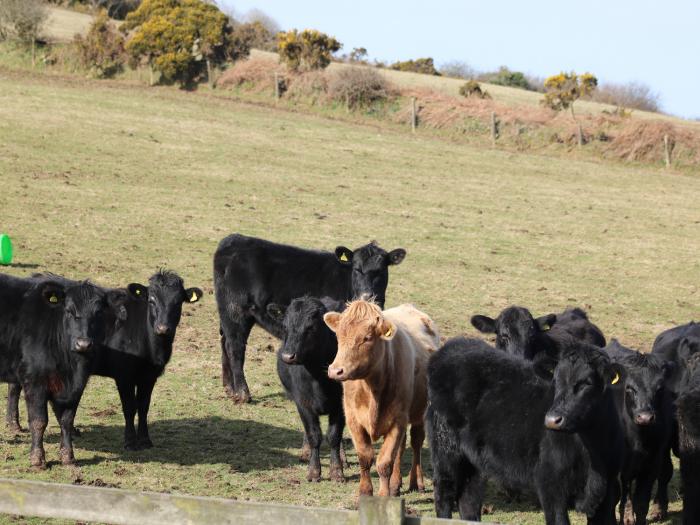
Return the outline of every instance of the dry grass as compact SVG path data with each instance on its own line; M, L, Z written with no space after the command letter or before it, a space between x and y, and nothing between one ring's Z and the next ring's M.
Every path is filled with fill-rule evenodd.
M221 75L216 82L217 87L224 88L246 86L258 92L267 91L272 92L274 88L274 73L276 72L282 76L286 73L286 68L282 65L274 58L267 56L253 56L247 59L238 61Z

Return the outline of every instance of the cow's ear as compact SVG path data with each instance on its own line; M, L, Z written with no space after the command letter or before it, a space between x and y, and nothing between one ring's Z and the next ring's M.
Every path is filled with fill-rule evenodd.
M694 345L689 338L685 337L679 342L677 349L677 355L678 359L682 362L687 362L691 358L693 354L697 353L698 351L697 345Z
M389 252L387 257L388 265L397 265L401 263L404 259L406 255L406 250L399 248Z
M138 283L132 283L127 286L127 289L130 295L138 299L143 299L147 298L148 294L148 287L145 286Z
M116 317L119 321L127 321L127 315L126 304L128 300L128 291L121 289L116 290L111 290L107 292L107 301L110 307L114 310Z
M613 362L608 365L605 370L604 376L605 384L612 387L617 388L622 388L624 385L626 377L626 370L621 364Z
M549 314L544 316L540 317L535 320L541 332L542 331L547 331L556 323L557 317L555 314Z
M337 330L341 314L337 312L326 312L323 317L324 321L329 328L334 332Z
M384 318L381 318L378 323L376 327L376 334L382 339L389 341L395 336L396 332L396 326L390 321Z
M49 306L54 307L61 305L65 299L65 292L64 288L60 285L56 283L45 283L42 288L42 296L43 298Z
M271 303L267 305L266 310L269 316L273 319L277 321L281 321L284 317L286 312L286 306L279 304L275 303Z
M203 296L203 291L199 288L193 287L185 290L185 302L190 303L194 303L199 301Z
M474 315L471 319L471 324L479 331L483 333L491 334L496 332L496 325L495 320L489 317L482 315Z
M353 255L353 251L346 247L342 246L338 246L335 250L336 257L341 264L349 265L352 263Z

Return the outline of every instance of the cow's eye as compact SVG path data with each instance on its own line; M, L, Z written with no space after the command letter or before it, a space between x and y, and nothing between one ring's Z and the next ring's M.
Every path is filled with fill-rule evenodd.
M374 337L370 334L369 334L364 337L364 341L367 342L371 341L373 338Z
M593 384L591 380L590 379L586 379L577 383L575 386L575 393L593 386Z

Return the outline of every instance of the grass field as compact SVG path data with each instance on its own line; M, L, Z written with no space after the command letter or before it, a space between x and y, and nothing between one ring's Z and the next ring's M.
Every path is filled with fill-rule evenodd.
M47 434L50 469L39 474L28 468L29 438L0 431L0 476L330 507L354 507L358 480L356 457L351 453L347 484L305 482L306 466L298 462L302 428L292 403L285 399L274 368L277 341L256 328L249 342L246 369L255 403L237 408L224 397L220 381L218 325L212 288L211 257L220 238L234 231L299 245L330 249L339 244L357 246L375 238L386 248L405 247L407 259L391 273L386 306L411 301L434 317L444 335L474 334L467 319L476 312L493 314L511 303L526 305L538 316L574 304L584 306L607 335L647 351L658 331L698 316L700 269L699 209L700 177L649 169L474 148L427 136L349 124L164 88L150 89L0 69L0 229L14 238L17 266L4 270L19 276L43 269L111 286L144 280L162 265L180 272L188 286L202 286L205 299L187 308L179 329L173 359L155 391L151 414L154 450L128 453L122 449L122 419L117 392L110 379L93 378L75 420L84 436L76 440L77 468L58 465L58 426L52 421ZM484 519L507 523L540 524L542 516L531 503L507 503L499 495L490 495L493 513ZM411 511L433 514L431 483L426 493L406 495ZM329 473L326 450L322 473Z

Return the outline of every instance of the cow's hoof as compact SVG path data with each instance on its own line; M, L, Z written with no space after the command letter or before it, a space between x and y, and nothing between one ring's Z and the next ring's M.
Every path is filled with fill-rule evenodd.
M124 444L124 449L128 451L135 451L139 450L138 444L137 443L133 441L129 441Z
M342 468L332 468L330 472L330 479L335 482L342 483L346 482L345 481L345 480Z
M662 508L658 503L654 503L650 511L648 518L648 522L658 522L666 520L668 516L667 508Z
M19 424L20 423L12 422L6 424L6 428L10 433L15 434L26 433L27 431L28 430L23 430Z
M61 461L64 466L68 466L75 465L75 458L73 453L71 452L66 451L65 449L61 449L60 452L60 457Z
M147 438L140 438L137 442L137 450L143 450L153 448L153 444L150 438L146 437Z
M307 463L309 462L311 453L310 447L308 444L304 444L301 449L300 452L300 462Z
M425 491L425 489L424 484L420 483L410 483L409 486L408 491L411 492L416 492L421 493Z
M240 391L234 392L232 398L235 404L245 404L250 402L252 398L249 392L244 390L245 391Z
M37 453L33 452L34 453L30 453L30 463L31 467L35 470L42 471L47 469L47 464L45 458L45 454L42 452Z

